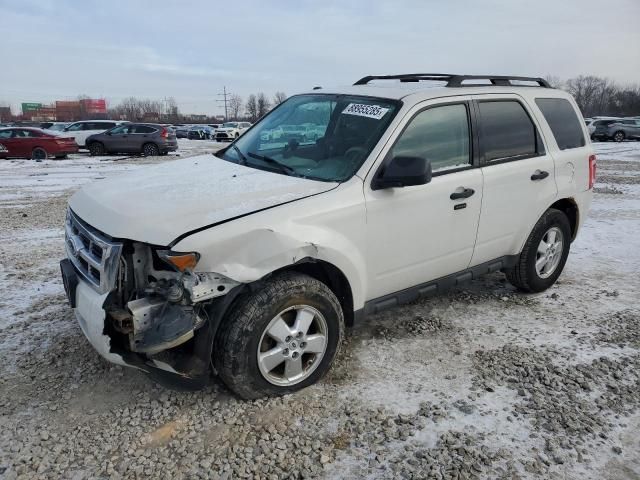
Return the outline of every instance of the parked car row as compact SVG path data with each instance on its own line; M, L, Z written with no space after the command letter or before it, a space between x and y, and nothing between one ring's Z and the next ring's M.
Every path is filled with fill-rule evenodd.
M613 140L617 142L621 142L627 139L634 140L640 140L640 118L636 117L630 118L606 117L585 118L585 122L592 140L597 141L604 141Z

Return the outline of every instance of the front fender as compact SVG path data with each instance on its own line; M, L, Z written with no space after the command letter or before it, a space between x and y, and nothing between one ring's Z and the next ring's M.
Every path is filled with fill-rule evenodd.
M241 283L254 282L275 271L294 264L304 259L314 259L324 261L331 264L343 272L351 287L355 310L364 306L366 287L366 264L364 256L365 234L365 215L361 184L358 179L352 187L344 185L328 194L322 194L279 207L231 221L191 235L171 247L176 251L197 251L201 256L196 271L218 273Z

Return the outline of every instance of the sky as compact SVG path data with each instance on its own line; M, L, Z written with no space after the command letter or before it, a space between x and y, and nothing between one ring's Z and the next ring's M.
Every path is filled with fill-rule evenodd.
M583 74L605 76L622 83L640 83L640 0L329 0L236 0L224 2L219 0L0 0L0 104L11 103L15 112L20 102L50 102L86 96L106 99L111 107L127 96L156 99L174 97L183 113L220 114L224 110L218 100L223 88L245 97L251 93L284 91L288 96L317 86L347 85L368 74L431 72L571 77Z

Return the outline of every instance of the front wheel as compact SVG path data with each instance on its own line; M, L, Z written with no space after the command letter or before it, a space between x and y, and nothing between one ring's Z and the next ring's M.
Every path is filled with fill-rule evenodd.
M344 334L344 317L339 301L330 289L322 282L306 275L295 273L283 273L267 281L263 288L241 298L221 327L216 337L214 352L214 363L219 376L229 388L242 398L249 399L292 393L315 383L328 372L337 353Z
M616 142L620 142L624 141L625 137L625 133L621 131L617 131L614 135L613 138Z
M536 224L528 238L515 266L505 271L508 280L519 289L526 292L541 292L553 285L562 272L569 253L571 237L571 228L567 216L561 211L549 208Z
M89 146L89 151L91 156L100 156L105 154L105 149L104 145L100 142L92 142Z

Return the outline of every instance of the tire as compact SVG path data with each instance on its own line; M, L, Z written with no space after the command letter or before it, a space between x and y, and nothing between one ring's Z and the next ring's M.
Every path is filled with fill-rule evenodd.
M104 145L100 142L93 142L89 144L89 152L91 156L101 156L105 154L106 152Z
M38 161L46 160L49 156L47 152L44 148L40 147L35 147L32 151L31 155L31 159Z
M570 250L571 228L567 216L561 211L554 209L548 209L537 222L527 240L515 266L504 271L510 283L523 292L542 292L554 284L564 268ZM556 240L560 235L561 247L556 246L551 249L547 248L545 253L539 252L544 238L546 244L552 243L549 236L551 232L555 233ZM549 255L546 265L547 270L536 268L536 264L545 254Z
M617 142L621 142L624 141L625 137L625 133L622 131L616 131L613 136L613 140Z
M283 273L268 280L263 287L240 298L220 327L215 339L213 360L217 373L230 390L246 400L287 394L297 391L315 383L328 372L337 354L344 335L344 316L338 299L325 284L307 275L295 273ZM307 333L297 336L296 319L308 319ZM270 357L276 360L272 367L259 360L260 352L264 352L275 351ZM280 342L266 332L277 330ZM322 353L309 353L311 342L315 345L314 350ZM287 369L291 367L291 378L287 378ZM297 377L293 372L301 372Z
M157 145L153 143L148 143L143 145L142 150L142 154L147 157L152 156L159 156L159 149Z

